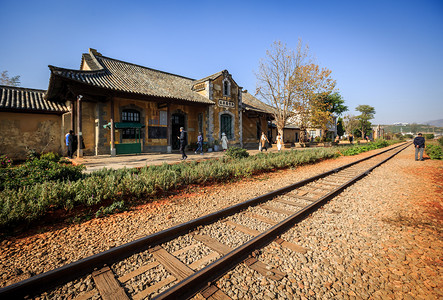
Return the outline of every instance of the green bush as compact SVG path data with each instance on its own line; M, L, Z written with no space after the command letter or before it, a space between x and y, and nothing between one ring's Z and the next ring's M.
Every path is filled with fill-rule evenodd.
M443 148L443 136L442 136L440 137L439 137L438 141L441 147L442 146Z
M385 147L398 142L399 141L391 141L389 142L385 140L379 139L378 139L373 142L365 144L354 145L354 146L345 149L341 151L341 154L345 156L350 156L358 154L364 152L368 151Z
M28 160L23 164L16 167L0 168L0 191L7 189L17 190L19 188L31 186L35 184L42 183L49 181L62 181L67 180L74 181L83 177L82 171L85 167L81 166L75 166L62 164L46 159L38 159L34 159Z
M428 140L433 140L434 138L434 134L424 134L425 139Z
M443 151L441 146L439 145L428 144L427 146L426 144L426 154L432 159L438 160L442 160L443 158Z
M249 154L246 149L241 148L237 147L231 147L226 151L225 155L234 159L244 158L249 157Z
M54 152L51 152L43 154L40 156L40 159L42 159L55 162L59 162L61 158L62 157L58 154L52 153Z

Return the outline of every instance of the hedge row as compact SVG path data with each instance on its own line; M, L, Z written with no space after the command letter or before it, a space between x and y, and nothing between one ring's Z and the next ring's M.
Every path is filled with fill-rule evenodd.
M23 166L0 169L1 178L3 183L0 195L0 228L12 227L22 222L29 222L39 219L51 210L60 209L70 210L77 206L85 206L102 205L105 201L112 204L107 207L100 207L96 214L109 212L116 208L121 208L135 200L142 200L156 195L163 191L167 191L191 184L201 184L207 182L221 182L247 177L260 172L267 172L271 170L297 166L339 156L338 148L317 148L313 149L285 151L277 153L262 153L249 157L236 159L226 156L222 158L197 162L193 161L185 163L170 165L151 166L138 169L122 169L118 170L106 169L94 172L88 175L82 173L82 168L63 164L54 164L50 161L43 159L27 162ZM21 184L18 176L24 176Z

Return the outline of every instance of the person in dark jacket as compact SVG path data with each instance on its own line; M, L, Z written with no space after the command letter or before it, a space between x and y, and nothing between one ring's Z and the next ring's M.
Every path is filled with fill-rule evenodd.
M187 144L187 133L182 126L181 128L180 126L180 134L179 138L180 144L180 151L182 155L182 160L186 160L187 158L187 156L185 152L185 148Z
M418 161L418 153L420 153L420 161L423 161L423 154L425 146L425 138L421 136L423 135L420 133L418 133L418 136L414 138L413 142L415 149L415 160Z
M77 136L75 135L73 130L70 130L68 135L67 138L68 156L71 160L72 159L75 152L76 151L78 142L77 141Z

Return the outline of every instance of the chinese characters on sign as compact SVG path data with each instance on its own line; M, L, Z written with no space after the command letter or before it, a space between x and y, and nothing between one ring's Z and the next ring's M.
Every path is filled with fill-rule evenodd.
M218 103L219 106L222 107L228 107L232 108L236 106L235 105L234 102L222 100L219 100Z

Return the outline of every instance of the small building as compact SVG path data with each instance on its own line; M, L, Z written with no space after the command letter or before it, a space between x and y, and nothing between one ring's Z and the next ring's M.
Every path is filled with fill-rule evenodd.
M68 107L63 103L49 101L44 98L46 91L42 90L3 86L0 85L0 155L6 154L13 159L24 159L29 151L62 153L64 148L64 135L63 130L62 115L69 111Z

